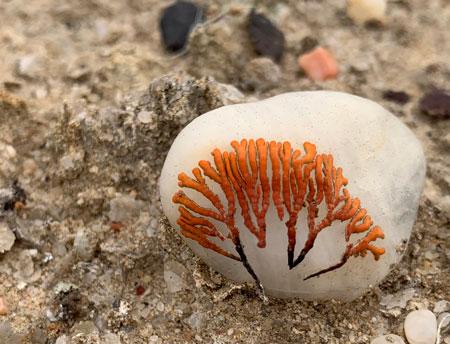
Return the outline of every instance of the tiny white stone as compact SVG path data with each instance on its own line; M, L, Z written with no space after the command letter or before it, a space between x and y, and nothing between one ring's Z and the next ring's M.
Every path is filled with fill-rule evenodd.
M15 240L15 236L14 234L9 228L6 223L0 223L0 253L3 253L10 250L14 244Z
M13 146L9 145L7 145L3 148L5 148L6 158L12 159L16 157L17 154L16 151Z
M384 22L386 9L386 0L347 0L347 15L358 24L363 24L368 21L375 20L382 22Z
M405 308L409 300L413 298L415 294L415 290L413 288L409 288L398 292L394 294L390 294L386 295L381 298L380 304L386 307L387 310L399 307L400 308Z
M186 269L179 263L175 261L169 261L164 264L164 279L168 289L170 293L175 293L187 287L185 280L184 281L183 276L186 272Z
M344 93L324 91L286 93L258 102L225 106L198 117L183 129L174 142L167 156L160 178L160 191L163 210L172 226L178 230L179 205L172 202L173 195L180 190L178 183L178 174L183 172L192 177L192 171L202 159L214 163L211 153L215 148L228 152L233 151L229 143L234 140L263 138L267 141L290 142L293 149L303 149L303 142L310 142L316 145L317 154L332 154L337 167L342 167L343 173L348 180L348 189L353 197L358 197L375 224L381 227L385 235L384 240L378 240L373 244L386 250L377 262L370 253L365 257L352 257L340 268L315 278L304 281L306 276L339 263L349 242L345 240L345 223L334 222L319 234L313 248L301 264L292 269L287 266L287 213L280 221L274 205L271 200L266 217L266 248L259 248L254 235L249 231L244 223L238 201L234 218L247 259L264 287L267 294L282 297L301 297L305 299L330 299L351 300L361 295L371 286L376 286L401 258L402 253L396 249L409 240L425 178L425 159L420 143L411 131L399 119L377 104L369 100ZM253 281L243 264L201 246L196 241L183 237L194 252L214 269L229 278L238 282ZM299 254L308 236L306 209L302 209L297 223L295 255ZM213 207L203 195L191 189L181 188L196 203L205 207ZM226 200L218 184L205 177L208 184L226 206ZM214 242L230 252L237 254L231 240L216 241L214 237ZM218 230L225 234L229 231L223 223L217 222ZM318 212L320 220L326 212L324 202ZM267 168L268 178L272 178L271 168ZM361 234L356 236L351 241L362 238Z
M158 302L156 307L158 311L163 312L165 308L164 304L162 302Z
M106 333L104 336L104 343L102 344L121 344L121 342L120 338L117 334L111 333Z
M74 164L73 160L70 156L66 155L60 159L60 163L61 167L65 170L69 170L74 168Z
M146 124L151 122L152 120L152 112L147 111L143 110L139 112L137 116L139 121L142 123Z
M149 344L156 344L161 342L161 339L156 335L152 335L149 339Z
M397 335L393 334L389 334L387 335L379 336L371 341L370 344L405 344L404 340L400 337Z
M423 309L425 310L419 310L413 311L408 314L405 320L404 327L405 334L409 344L434 344L436 339L437 333L437 323L436 316L431 311Z
M56 340L55 344L69 344L69 337L67 335L63 335L59 337Z
M112 221L127 223L137 219L142 208L143 208L144 204L142 201L137 200L133 197L129 195L117 194L110 202L109 219Z
M437 302L436 302L434 306L433 312L436 314L439 314L443 312L450 311L450 302L445 300L441 300Z
M195 312L185 319L184 320L185 323L189 325L192 329L197 330L198 330L203 326L205 319L205 314L201 312Z
M21 76L30 78L34 78L38 77L41 70L40 71L39 61L38 57L34 55L28 55L21 57L17 62L17 74Z

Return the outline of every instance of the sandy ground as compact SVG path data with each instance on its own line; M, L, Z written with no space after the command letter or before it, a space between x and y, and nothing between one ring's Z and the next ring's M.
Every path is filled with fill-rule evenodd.
M244 26L252 1L204 1L208 23L194 30L188 50L179 55L167 55L160 42L158 19L165 1L141 0L83 0L70 2L53 0L2 0L0 6L0 202L14 200L15 210L0 210L0 219L17 237L12 249L0 255L0 296L8 305L8 313L0 318L0 343L123 343L368 343L377 335L393 333L403 336L403 320L409 311L420 307L442 312L436 302L450 299L450 194L450 121L421 114L417 106L421 96L432 87L450 88L450 1L442 0L389 1L385 26L359 27L346 17L344 1L258 1L258 6L286 35L286 51L280 65L255 58ZM252 286L231 284L199 262L168 225L162 220L156 185L164 155L177 132L191 119L218 106L268 97L291 90L329 89L350 92L380 102L409 126L421 140L428 160L427 180L416 225L404 258L382 284L348 305L332 301L322 303L271 299L264 305ZM336 80L313 83L298 70L297 55L318 43L332 50L342 71ZM382 98L387 89L408 92L411 100L403 106ZM144 110L152 114L148 122L137 115Z

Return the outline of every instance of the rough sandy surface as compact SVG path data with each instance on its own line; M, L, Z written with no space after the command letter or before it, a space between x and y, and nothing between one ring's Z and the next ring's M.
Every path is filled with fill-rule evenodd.
M127 1L86 0L70 2L13 0L0 2L0 153L0 222L17 237L12 249L0 255L0 296L9 308L5 316L0 315L0 343L69 343L124 343L367 343L376 335L394 333L403 336L403 320L410 309L427 308L433 311L438 301L449 300L450 222L450 121L424 116L418 109L418 100L431 86L450 89L449 2L445 0L419 1L390 1L386 27L357 27L346 17L343 1L259 1L259 7L286 33L287 47L282 63L278 66L253 54L245 30L245 18L252 2L210 1L206 17L213 20L193 32L187 52L175 56L166 54L159 41L158 16L165 2L137 0ZM219 106L262 98L290 90L330 89L350 92L379 102L401 118L416 133L423 144L428 162L428 176L414 231L405 258L381 285L349 304L275 300L263 304L252 286L230 284L198 261L161 217L156 185L164 154L177 132L192 118ZM337 58L342 71L336 80L313 84L298 71L296 58L317 42L329 48ZM403 90L412 98L403 106L382 99L385 90Z

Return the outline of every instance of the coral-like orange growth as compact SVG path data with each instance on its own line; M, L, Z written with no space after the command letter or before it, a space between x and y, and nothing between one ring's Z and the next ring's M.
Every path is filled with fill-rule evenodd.
M178 191L173 197L173 202L179 204L180 217L177 222L184 236L193 240L202 246L230 258L241 261L256 280L257 278L247 261L239 237L239 229L235 226L236 200L239 205L245 226L256 238L258 247L262 248L266 247L266 215L272 199L277 214L280 220L284 220L287 212L286 222L288 243L287 251L288 264L291 269L298 265L312 248L319 233L336 221L348 221L345 230L345 238L348 242L352 234L368 231L365 237L354 244L349 244L340 263L307 277L307 279L338 268L343 265L352 256L365 256L369 250L377 261L385 250L369 244L379 238L385 238L382 231L377 225L371 229L373 222L366 209L362 208L358 198L352 198L345 187L348 183L341 168L335 168L332 154L317 154L315 145L306 141L303 146L304 153L298 149L294 150L289 142L268 142L261 138L256 141L252 139L231 142L233 151L225 153L216 148L212 153L214 160L214 168L209 161L203 160L192 171L194 179L183 173L178 174L179 186L194 190L202 194L211 203L212 209L202 206L193 201L183 191ZM300 212L305 206L307 214L308 237L299 255L295 258L297 223ZM238 255L228 252L212 241L212 237L221 240L231 239ZM204 176L219 185L225 197L227 204L226 208L219 196L211 190ZM326 206L326 213L322 219L318 220L319 207L324 201ZM223 222L229 233L221 233L213 222Z

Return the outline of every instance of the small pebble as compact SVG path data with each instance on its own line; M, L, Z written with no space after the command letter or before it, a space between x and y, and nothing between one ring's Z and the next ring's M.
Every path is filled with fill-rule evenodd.
M149 339L149 344L157 344L161 343L161 339L156 335L152 335Z
M205 322L206 318L206 314L202 312L194 312L188 317L183 320L184 322L194 330L198 330L202 328Z
M279 66L273 62L271 58L265 57L259 57L254 59L248 63L244 71L244 86L245 86L252 90L262 91L266 91L276 87L279 83L282 76L282 73Z
M381 298L380 303L383 306L388 310L398 308L405 308L410 300L414 297L416 291L412 288L407 288L409 289L402 290L398 292L393 294L389 294L385 295Z
M0 221L0 254L10 250L14 244L16 238L14 234L9 228L6 223L1 223Z
M386 100L394 102L403 105L409 102L410 98L409 94L403 91L398 91L388 90L383 93L383 98Z
M441 343L441 336L442 334L447 332L450 325L450 313L444 313L440 314L437 321L438 325L437 336L436 343ZM450 337L444 338L444 342L447 343L447 339L450 339Z
M34 55L27 55L22 57L17 61L16 70L17 75L26 78L33 79L38 78L41 72L42 72L39 61L38 57Z
M56 340L55 344L69 344L69 337L67 335L63 335L59 337Z
M125 224L129 223L138 218L140 213L144 206L144 202L137 200L133 197L129 195L123 194L117 194L116 197L110 200L110 209L108 214L109 218L112 222L119 222Z
M437 331L437 322L436 317L431 311L423 309L425 310L419 310L413 311L407 315L405 320L404 327L405 334L409 344L434 344L436 339Z
M438 117L450 117L450 96L445 90L434 89L423 96L420 101L419 106L422 112L431 116Z
M121 342L120 338L117 334L111 333L106 333L104 336L104 340L103 344L121 344Z
M394 334L390 334L381 336L378 337L373 339L370 343L371 344L405 344L404 340L399 336Z
M73 246L75 252L79 258L87 261L91 258L94 253L95 247L95 242L92 242L89 238L87 233L83 230L78 230L75 236Z
M140 286L136 287L136 291L135 291L137 296L142 296L145 292L145 288L143 286L139 285Z
M175 261L169 261L164 264L164 278L167 288L170 293L175 293L187 288L187 285L184 276L187 271L185 267L179 263Z
M22 340L21 336L15 333L11 326L12 325L8 322L0 322L0 343L3 344L19 344L24 343Z
M337 63L333 56L329 51L322 47L318 47L308 53L301 55L298 60L299 67L304 70L306 74L311 80L318 81L323 81L329 79L334 79L337 75L339 71L338 68Z
M160 27L162 40L167 50L171 52L177 52L183 49L187 42L190 33L196 24L202 21L202 14L203 12L201 8L190 2L184 1L177 1L177 2L165 8L163 11L160 22Z
M46 344L48 340L47 334L44 330L39 328L34 328L36 329L31 330L30 334L30 338L31 344Z
M450 311L450 302L445 300L442 300L435 303L433 311L435 314L439 314L443 312Z
M251 42L252 42L254 49L258 54L272 58L275 62L279 62L283 55L285 43L285 38L283 33L264 15L256 13L253 8L248 17L248 30Z
M38 167L36 163L33 159L27 159L23 162L22 166L24 175L29 176L33 175L35 171L36 171Z
M162 302L158 302L156 306L156 308L159 312L163 312L165 308L164 304Z
M143 110L138 113L137 117L140 123L147 124L151 122L153 118L154 114L152 112Z
M8 309L6 302L3 297L0 297L0 316L7 315L9 310Z
M348 0L347 3L347 15L356 23L361 25L371 21L375 21L383 23L385 20L386 4L386 0Z

